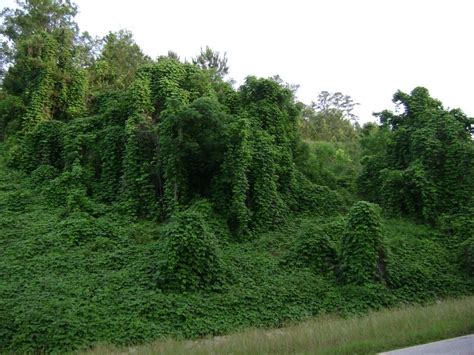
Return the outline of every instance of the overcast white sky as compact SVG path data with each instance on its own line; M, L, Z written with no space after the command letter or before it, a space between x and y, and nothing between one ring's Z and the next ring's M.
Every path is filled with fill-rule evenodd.
M371 112L394 108L391 98L396 90L410 91L417 86L424 86L448 107L461 107L469 116L474 116L474 1L470 0L290 0L154 0L76 0L80 11L77 20L82 30L101 37L111 30L130 29L144 52L154 58L171 50L188 59L196 55L201 47L208 45L213 49L227 54L231 77L239 83L248 75L267 77L278 74L287 82L300 85L297 95L302 102L309 103L323 90L344 92L361 104L356 113L360 116L362 122L372 120ZM13 0L0 0L1 7L13 5Z

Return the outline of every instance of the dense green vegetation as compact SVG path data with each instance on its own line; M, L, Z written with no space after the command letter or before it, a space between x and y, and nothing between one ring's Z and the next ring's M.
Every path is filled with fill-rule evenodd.
M458 110L446 110L421 87L409 94L397 93L393 99L405 105L403 114L380 113L380 125L369 124L361 128L353 122L351 99L341 94L321 93L318 102L310 106L295 101L293 88L276 77L268 79L249 77L239 89L224 79L229 69L225 58L208 48L190 63L180 61L175 52L153 60L144 55L129 32L111 33L100 41L80 32L74 22L75 6L68 1L27 0L16 10L2 11L3 67L0 97L0 348L1 352L61 352L88 347L98 342L121 344L140 343L167 336L188 338L225 333L252 326L269 327L327 312L347 315L399 304L473 293L474 202L471 183L474 173L473 121Z
M100 345L91 350L79 353L90 355L104 355L132 353L139 355L152 354L189 354L191 348L193 354L325 354L369 355L449 338L471 334L474 329L474 298L471 297L453 300L448 300L426 306L414 305L376 311L349 319L333 316L324 315L296 324L290 324L280 329L250 329L237 333L224 336L194 340L163 340L140 346L121 347L108 345Z
M473 150L472 134L474 133L473 119L467 117L459 110L445 110L440 102L430 97L428 91L423 88L417 88L409 95L398 91L394 96L394 100L404 106L404 113L396 114L386 111L379 114L383 129L390 130L384 148L367 157L364 162L364 170L360 177L361 193L379 202L391 212L411 216L429 223L437 223L442 214L468 213L473 204L474 195L469 186L474 177Z

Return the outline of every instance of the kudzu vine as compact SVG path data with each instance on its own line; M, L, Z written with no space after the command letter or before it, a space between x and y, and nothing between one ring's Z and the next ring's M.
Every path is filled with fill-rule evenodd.
M345 282L357 284L363 284L383 281L385 276L385 264L384 257L385 253L384 249L380 215L377 206L365 201L358 201L350 210L348 215L344 233L341 240L341 269L342 277Z
M410 95L398 91L393 99L404 107L404 112L396 115L386 110L378 115L388 134L388 143L384 150L365 158L363 162L364 169L359 180L359 189L363 194L381 204L386 210L396 214L413 216L434 225L441 215L448 213L456 213L466 206L472 206L474 196L465 188L474 177L474 147L472 143L472 121L459 110L446 110L439 101L430 97L428 91L423 88L415 88Z

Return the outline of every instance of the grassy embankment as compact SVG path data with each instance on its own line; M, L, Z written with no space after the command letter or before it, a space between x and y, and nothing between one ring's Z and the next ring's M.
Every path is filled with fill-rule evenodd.
M147 354L184 354L188 353L199 354L283 354L293 353L342 354L369 354L468 334L474 332L474 296L468 298L449 300L427 306L411 306L374 312L363 316L346 319L330 316L321 316L309 321L279 329L268 330L254 329L231 335L194 341L178 341L172 340L155 342L142 346L130 348L120 348L103 345L83 354L91 355L102 354L133 353L138 355Z

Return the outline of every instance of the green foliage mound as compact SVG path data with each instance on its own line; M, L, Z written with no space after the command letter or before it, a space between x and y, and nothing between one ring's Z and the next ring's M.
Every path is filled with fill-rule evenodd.
M32 130L26 133L22 139L22 143L14 148L11 154L10 161L10 165L28 172L31 172L40 166L45 164L50 165L58 169L62 170L64 166L63 155L63 131L64 123L56 120L52 120L37 124Z
M191 206L190 208L175 215L167 226L164 232L163 248L165 260L159 264L157 274L157 280L159 288L181 291L192 290L217 286L221 283L223 276L223 270L220 250L217 239L210 225L208 225L204 215Z
M297 267L309 267L319 273L336 272L338 267L338 257L340 238L344 230L344 222L338 219L337 220L322 224L318 221L306 223L301 226L295 239L290 246L290 248L284 258L285 263Z
M469 290L473 284L469 278L454 278L447 275L462 272L462 268L457 261L458 260L459 250L456 242L453 249L445 239L446 237L437 231L425 226L415 226L402 220L387 220L384 224L384 231L386 231L386 279L389 286L399 298L415 296L422 298L426 297L430 298L436 295L450 296L453 290Z
M385 270L384 249L380 215L378 206L364 201L358 201L350 210L347 219L347 221L341 242L341 266L342 276L345 281L349 283L361 284L384 280Z
M96 245L93 247L97 250L106 247L107 244L112 244L116 242L117 238L110 225L103 221L92 217L86 213L82 212L74 212L65 220L60 222L57 226L57 233L61 235L64 240L65 244L72 245L85 245L83 244Z

